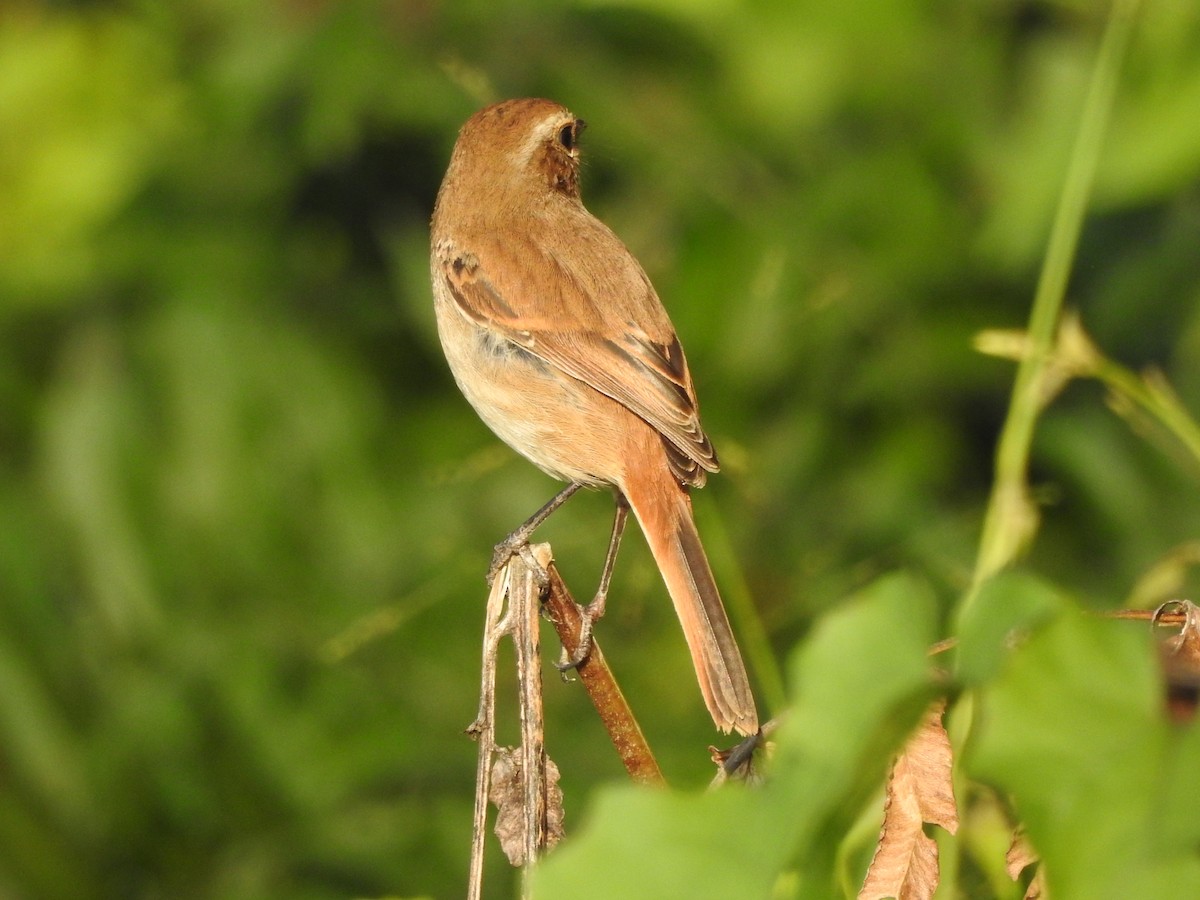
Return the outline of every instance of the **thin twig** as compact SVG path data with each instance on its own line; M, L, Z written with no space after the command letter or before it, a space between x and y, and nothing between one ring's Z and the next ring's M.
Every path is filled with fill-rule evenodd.
M1125 620L1152 621L1155 625L1164 626L1183 626L1187 621L1187 614L1181 611L1163 612L1163 607L1154 610L1144 609L1122 609L1099 613L1105 617Z
M468 894L469 900L479 900L482 896L482 883L487 807L492 762L495 752L494 715L497 656L500 639L511 630L511 617L504 614L511 573L506 567L493 581L488 599L485 620L481 676L480 704L477 716L467 731L479 744Z
M547 779L539 631L540 600L545 579L545 567L549 562L549 544L540 544L529 548L533 552L514 555L509 564L509 599L512 616L518 678L520 689L521 757L524 793L522 808L524 816L522 897L531 897L531 881L527 875L547 844Z
M597 640L592 637L590 653L575 669L630 777L638 783L665 784L665 780L649 746L605 659ZM547 566L548 588L544 603L547 614L554 626L569 658L573 658L578 653L581 622L580 607L573 598L554 565Z

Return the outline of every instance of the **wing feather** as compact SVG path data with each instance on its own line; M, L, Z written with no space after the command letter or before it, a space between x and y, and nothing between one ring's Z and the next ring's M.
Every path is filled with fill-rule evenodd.
M673 472L683 483L700 486L707 472L716 472L719 464L711 444L700 423L694 390L683 349L648 279L620 241L605 230L627 262L616 283L607 283L584 271L570 271L550 253L531 259L498 242L488 245L487 260L461 250L448 241L441 241L436 251L449 292L461 314L478 326L490 330L617 401L654 427L662 436ZM543 296L528 287L531 283L553 285ZM566 330L558 325L567 318L577 326ZM609 314L603 316L597 302L607 302ZM541 266L541 277L532 278L532 266ZM609 324L615 320L625 327L616 330ZM494 273L508 273L504 283ZM547 279L546 266L556 274ZM602 249L611 255L612 245Z

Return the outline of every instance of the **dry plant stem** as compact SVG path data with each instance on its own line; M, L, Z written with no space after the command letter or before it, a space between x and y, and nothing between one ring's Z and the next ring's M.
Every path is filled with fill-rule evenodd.
M521 755L524 778L524 872L526 876L546 845L547 823L547 796L545 740L539 634L540 601L545 580L545 567L549 562L549 545L542 544L531 548L532 554L521 553L513 557L509 565L509 591L520 693ZM529 897L530 885L528 877L523 879L522 894Z
M467 730L479 743L472 849L468 896L473 900L482 897L482 877L487 811L493 762L496 754L494 715L498 644L507 633L512 635L516 649L516 663L520 688L521 756L524 790L522 806L525 818L522 834L526 874L546 845L547 791L539 632L540 602L551 557L548 544L521 546L495 576L489 594L485 625L480 707L476 719ZM522 896L528 896L529 880L523 880Z
M521 754L524 790L522 808L525 819L522 833L526 875L546 845L548 802L538 616L543 602L568 654L578 653L585 613L571 596L553 564L549 544L514 546L511 557L494 574L487 602L481 672L480 704L476 719L466 730L479 743L471 859L468 892L469 900L481 899L488 798L495 755L495 684L499 644L505 635L513 636L520 689ZM629 774L636 782L663 783L664 779L638 725L605 662L599 646L592 640L589 654L576 668ZM522 896L528 896L530 881L523 879Z
M510 567L504 566L493 580L489 594L486 612L481 673L480 706L477 716L467 731L479 744L468 894L469 900L479 900L482 896L482 882L486 821L491 769L495 751L494 720L496 667L499 642L512 628L511 614L505 614L505 599L508 592L511 573Z
M580 680L599 715L630 777L638 783L664 784L665 780L634 716L605 660L599 644L592 637L590 652L576 668ZM553 564L547 570L549 582L544 604L549 618L556 630L568 657L572 659L579 649L579 638L583 621L580 607L574 600Z
M1125 619L1143 621L1153 621L1155 625L1166 626L1183 626L1187 620L1186 614L1182 612L1168 612L1160 614L1160 610L1140 609L1122 609L1099 614L1106 617L1118 619Z

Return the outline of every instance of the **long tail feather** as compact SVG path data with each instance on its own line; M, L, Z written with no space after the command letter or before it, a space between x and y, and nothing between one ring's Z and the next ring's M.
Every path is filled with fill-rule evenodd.
M757 712L744 665L695 525L689 495L671 481L626 484L626 497L647 538L648 544L662 574L685 634L703 697L717 727L727 732L733 729L744 735L752 734L758 730Z

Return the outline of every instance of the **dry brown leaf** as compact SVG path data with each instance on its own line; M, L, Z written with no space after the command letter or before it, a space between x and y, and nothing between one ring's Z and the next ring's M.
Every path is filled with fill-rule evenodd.
M878 845L857 900L882 900L887 897L902 900L924 900L933 896L939 882L938 852L936 842L923 831L925 823L937 824L953 834L959 825L951 778L953 757L950 742L942 723L945 701L939 701L930 707L923 721L894 763L886 792L883 824Z
M1038 861L1039 857L1028 840L1023 830L1019 828L1014 834L1012 840L1005 857L1005 863L1006 871L1010 878L1015 881L1019 878L1024 869Z
M1172 600L1159 606L1152 616L1156 628L1175 628L1179 630L1159 640L1159 657L1166 683L1168 713L1172 720L1179 723L1189 722L1195 717L1197 704L1200 699L1200 608L1188 600Z
M1013 881L1017 881L1026 868L1032 865L1038 865L1040 858L1025 834L1023 828L1017 828L1005 857L1006 872ZM1039 867L1030 883L1024 896L1024 900L1039 900L1045 895L1043 870Z
M504 852L513 866L522 866L525 862L525 848L524 775L519 748L497 747L488 799L497 807L495 831ZM545 771L547 791L543 849L548 849L558 843L563 835L563 797L559 782L559 771L555 763L547 757Z
M1044 877L1044 870L1039 866L1025 893L1023 900L1042 900L1046 895Z

